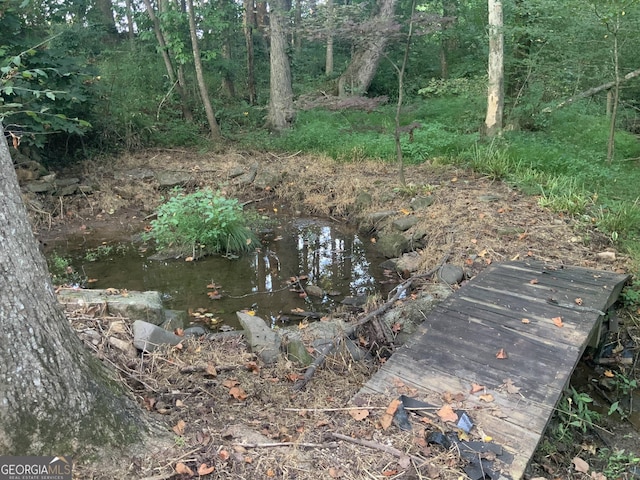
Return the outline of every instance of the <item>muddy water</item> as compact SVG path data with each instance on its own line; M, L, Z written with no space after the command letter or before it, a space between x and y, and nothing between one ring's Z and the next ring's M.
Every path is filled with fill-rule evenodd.
M134 290L156 290L161 292L167 309L205 311L214 315L216 329L223 325L238 327L235 311L250 309L273 325L277 325L293 309L323 313L335 308L347 296L376 294L383 284L382 270L379 265L384 259L377 255L370 242L344 226L315 219L288 218L282 221L281 225L263 236L262 247L254 253L235 259L208 257L195 262L181 260L159 261L150 259L152 252L139 243L109 241L105 244L98 238L72 238L51 247L58 255L71 258L74 269L93 281L89 288L112 288ZM292 292L291 277L306 275L308 279L303 285L314 284L328 293L322 297L302 296L297 292ZM221 299L211 299L214 289L221 295Z

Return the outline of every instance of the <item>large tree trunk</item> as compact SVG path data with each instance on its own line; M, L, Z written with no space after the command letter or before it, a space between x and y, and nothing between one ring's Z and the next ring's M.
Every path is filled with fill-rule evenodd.
M104 30L108 35L112 37L116 37L118 32L116 26L113 11L113 6L110 0L95 0L95 4L99 13L102 26Z
M388 42L388 37L385 32L389 26L393 22L396 0L378 0L379 9L377 14L372 18L368 25L368 32L357 47L346 70L340 77L338 81L338 90L340 97L349 94L365 95L376 73L381 58Z
M485 132L487 136L491 137L495 136L501 132L503 123L504 95L504 59L503 52L504 48L502 2L502 0L488 0L489 40L488 77L488 86L487 109L485 121Z
M210 129L210 134L213 139L217 141L222 140L222 135L218 124L210 101L207 87L205 82L199 48L195 20L193 0L187 0L188 9L189 27L197 81L201 97Z
M269 128L278 131L290 128L295 118L295 112L293 102L292 80L289 60L287 52L286 21L286 0L275 0L271 3L270 20L270 31L271 35L270 50L270 95L267 118L267 124Z
M0 364L0 452L5 455L61 455L76 454L110 446L125 447L144 438L148 426L142 412L131 398L125 396L119 384L110 377L105 367L84 348L56 300L44 258L30 227L2 126L0 126L0 202Z

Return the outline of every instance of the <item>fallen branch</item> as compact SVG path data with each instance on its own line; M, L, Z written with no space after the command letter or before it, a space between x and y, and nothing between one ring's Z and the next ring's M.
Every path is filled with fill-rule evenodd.
M396 448L376 442L360 439L337 433L329 433L334 438L370 448L382 451L398 458L409 458L421 466L425 461L425 459L412 455L407 454Z
M346 329L343 335L347 337L354 335L357 328L365 324L378 316L383 314L392 307L395 303L413 284L416 280L430 277L437 272L448 259L450 254L446 253L436 267L429 271L422 274L416 275L411 277L395 287L395 294L379 308L367 314L363 318L352 324ZM298 380L293 386L294 390L298 391L305 387L317 370L324 362L326 358L341 343L341 338L337 338L334 342L328 343L320 348L316 357L313 362L307 369L304 374L302 379Z
M553 108L550 107L543 110L546 113L562 108L571 104L578 100L592 96L604 90L608 90L615 86L616 82L612 81L601 85L591 88L573 96L561 102ZM620 83L622 83L632 79L640 75L640 69L630 72L620 79Z
M307 448L336 448L339 446L337 442L321 443L311 443L289 442L275 442L271 443L242 443L234 444L234 446L238 446L246 448L271 448L278 447L291 446Z

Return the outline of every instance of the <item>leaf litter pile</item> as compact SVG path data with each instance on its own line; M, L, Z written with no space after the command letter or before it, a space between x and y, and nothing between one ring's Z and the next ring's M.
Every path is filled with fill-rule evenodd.
M171 448L160 455L139 455L131 464L119 466L124 469L119 478L144 478L158 480L169 478L300 478L411 478L462 479L465 462L457 449L427 442L428 435L455 430L456 410L464 406L464 399L472 394L491 409L492 395L484 386L470 385L467 392L452 392L424 416L411 413L412 431L402 431L392 422L395 397L359 399L356 405L352 400L382 359L356 363L345 352L332 352L304 390L292 388L306 370L284 359L267 367L252 355L241 336L186 339L178 347L143 355L132 350L130 326L123 318L110 318L83 311L68 314L80 336L104 362L110 364L141 406L153 416L162 420L171 436ZM355 223L375 212L392 212L392 218L414 215L419 221L404 234L425 239L419 251L421 272L431 271L443 257L464 268L469 279L494 262L528 258L564 264L624 272L629 260L585 218L578 222L568 216L539 207L538 197L525 195L503 183L464 170L436 164L407 166L405 174L412 183L400 189L394 165L368 161L340 164L324 158L263 153L203 154L191 151L161 150L141 152L114 160L86 163L82 172L68 172L99 188L91 194L72 197L46 197L24 194L41 242L61 240L72 234L120 239L143 230L166 193L159 187L156 174L161 171L190 174L186 189L210 187L271 211L282 210L331 218L336 221ZM558 452L540 459L551 478L583 478L572 457ZM249 172L256 165L277 181L260 185L238 181L237 172ZM81 478L114 478L112 471L106 476L87 465L78 467ZM413 212L411 204L416 197L431 197L433 202L425 211ZM363 191L370 194L370 204L356 206L355 195ZM517 396L519 387L506 378L501 388ZM495 357L508 361L509 351L499 350ZM470 440L487 440L473 429ZM406 389L405 395L420 398L420 393ZM552 323L561 329L561 319Z
M449 430L457 418L452 409L462 397L452 394L442 408L415 421L411 431L403 431L394 426L392 419L398 404L386 397L370 397L352 402L353 397L375 368L374 362L354 362L348 352L339 350L329 355L306 389L297 392L293 387L305 371L299 365L283 359L272 365L264 365L249 351L242 335L220 335L213 337L187 338L177 346L141 355L132 350L130 327L122 317L94 316L96 312L78 310L67 314L73 326L89 348L114 370L141 407L166 424L173 439L173 446L154 456L141 455L128 466L120 478L235 478L239 479L268 478L310 479L325 478L394 478L408 474L417 478L460 479L463 462L456 451L425 441L429 433ZM104 477L87 465L77 467L82 478L113 478L113 471Z

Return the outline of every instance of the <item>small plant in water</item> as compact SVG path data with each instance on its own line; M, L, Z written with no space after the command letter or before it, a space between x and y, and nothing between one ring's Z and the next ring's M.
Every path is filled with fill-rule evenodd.
M78 287L83 287L87 281L86 277L77 272L73 267L71 263L71 259L62 256L56 252L54 252L47 256L47 263L50 275L51 275L53 284L58 285L64 285Z
M246 226L246 217L241 207L236 199L228 199L209 189L203 189L187 195L177 189L172 197L157 209L157 219L152 221L150 231L143 235L144 240L154 240L160 250L176 249L180 254L197 257L209 254L235 255L253 250L258 244L258 240L254 233Z

